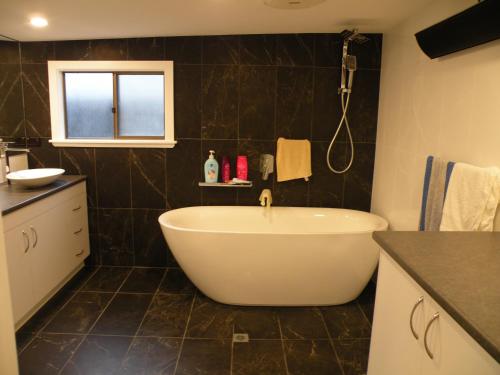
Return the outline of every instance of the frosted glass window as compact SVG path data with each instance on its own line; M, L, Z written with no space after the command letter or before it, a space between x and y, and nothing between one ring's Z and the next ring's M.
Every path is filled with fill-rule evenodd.
M117 74L117 81L118 113L118 135L121 137L164 137L164 76L161 74Z
M65 73L66 126L67 132L67 138L114 138L113 90L113 73Z

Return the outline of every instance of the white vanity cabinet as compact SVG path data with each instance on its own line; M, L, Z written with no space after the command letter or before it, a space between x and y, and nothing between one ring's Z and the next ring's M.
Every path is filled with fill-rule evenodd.
M14 316L16 326L20 326L72 276L83 266L83 261L90 253L85 183L82 182L35 202L6 215L4 221L7 260Z
M442 308L390 257L382 250L380 258L374 318L369 358L368 375L478 375L500 375L500 365Z

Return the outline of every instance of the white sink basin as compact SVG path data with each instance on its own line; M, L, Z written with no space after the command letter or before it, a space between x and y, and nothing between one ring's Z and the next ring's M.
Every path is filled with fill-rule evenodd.
M44 186L49 184L55 181L58 177L62 175L65 171L64 169L54 168L38 168L34 169L29 169L17 171L9 173L6 177L12 183L16 185L21 186L28 188L32 188Z

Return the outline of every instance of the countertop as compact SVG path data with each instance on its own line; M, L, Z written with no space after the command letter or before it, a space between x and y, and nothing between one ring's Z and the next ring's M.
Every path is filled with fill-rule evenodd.
M85 180L87 176L79 175L63 175L51 184L43 187L32 189L26 189L5 183L0 186L0 207L2 215L5 215L10 213L32 203L47 197L57 192L65 189Z
M374 232L373 238L408 274L494 358L500 363L500 232L387 232Z

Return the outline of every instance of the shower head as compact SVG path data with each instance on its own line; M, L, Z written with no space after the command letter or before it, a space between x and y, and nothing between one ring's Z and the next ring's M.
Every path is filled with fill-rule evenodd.
M350 42L354 42L359 44L363 44L369 40L369 38L362 34L358 33L358 29L349 30L345 29L347 30L343 30L340 34L344 41Z

